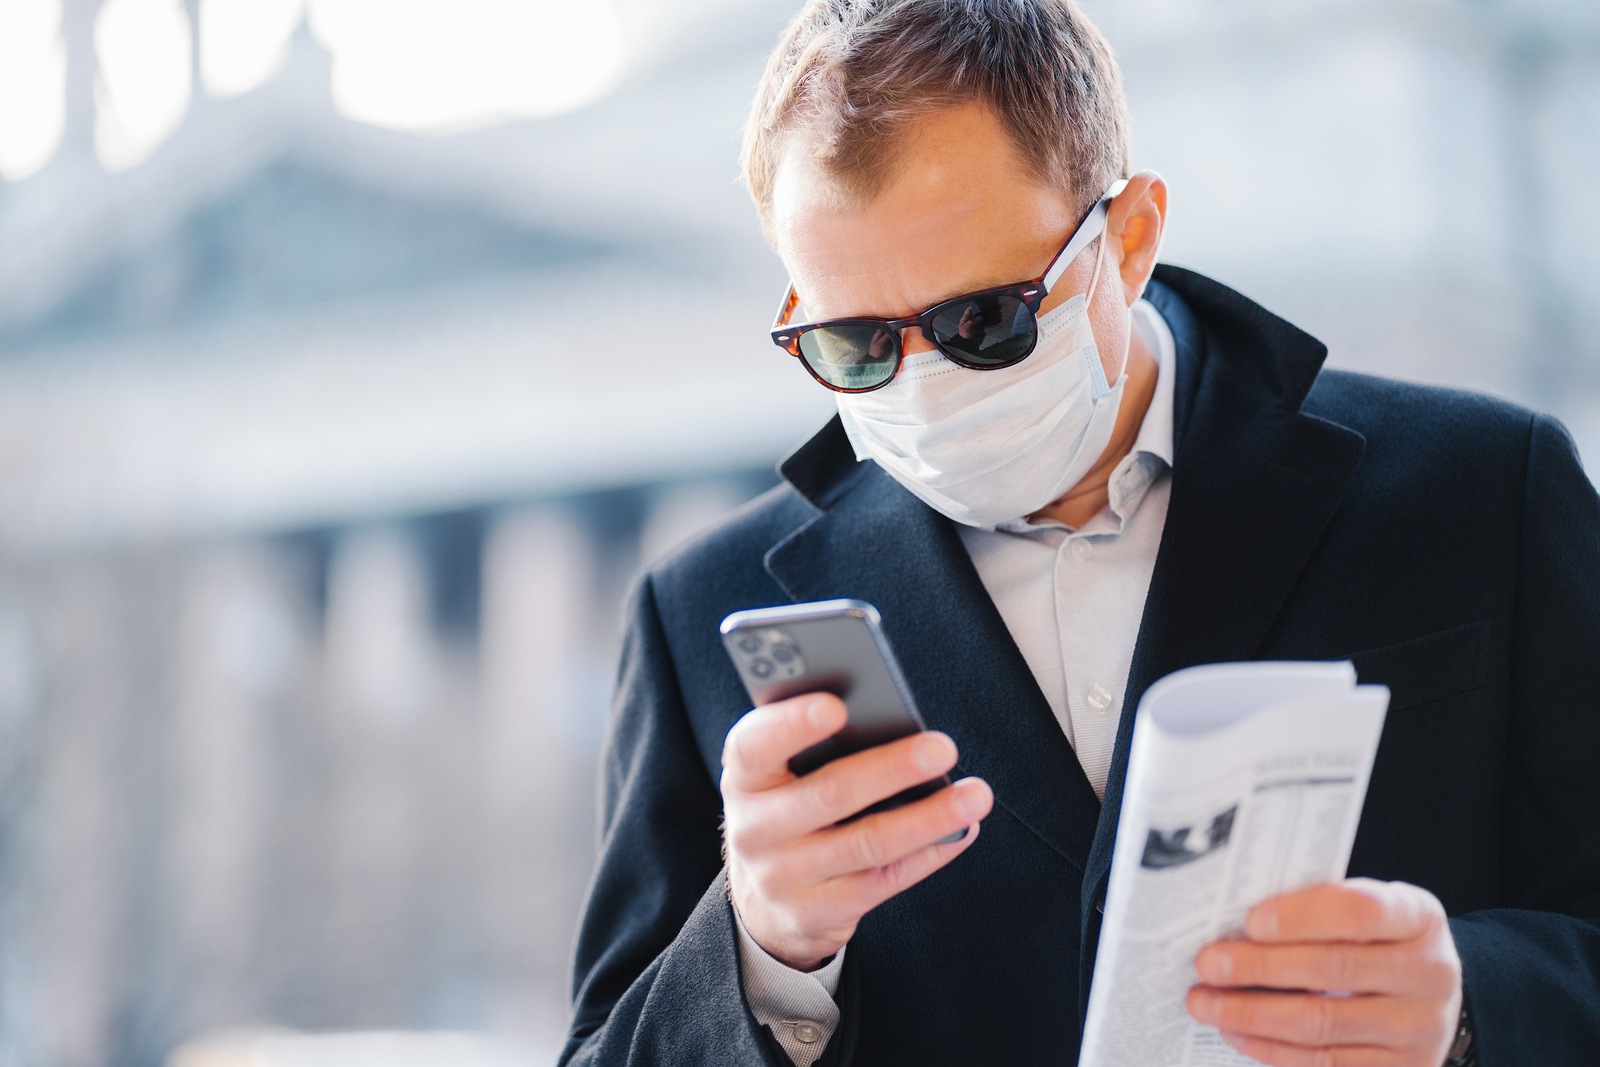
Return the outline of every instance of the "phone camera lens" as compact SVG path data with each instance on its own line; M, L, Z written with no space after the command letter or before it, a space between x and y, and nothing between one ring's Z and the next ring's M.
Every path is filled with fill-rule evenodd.
M737 643L739 649L746 653L753 653L758 651L761 647L761 641L756 635L747 635L740 638Z
M749 670L751 674L760 679L765 679L771 676L775 669L771 661L761 657L756 657L749 663Z
M794 653L791 647L784 645L777 645L772 648L770 652L771 658L779 664L789 664L794 658Z

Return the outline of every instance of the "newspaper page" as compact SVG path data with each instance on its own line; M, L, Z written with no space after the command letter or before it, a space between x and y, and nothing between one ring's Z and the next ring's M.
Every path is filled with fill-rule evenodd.
M1240 934L1249 908L1270 896L1344 877L1389 697L1383 686L1358 686L1351 663L1261 663L1214 664L1180 671L1154 684L1141 702L1135 726L1080 1060L1082 1067L1231 1067L1256 1063L1222 1042L1215 1028L1194 1023L1185 1010L1185 995L1198 980L1193 961L1201 946L1221 937Z

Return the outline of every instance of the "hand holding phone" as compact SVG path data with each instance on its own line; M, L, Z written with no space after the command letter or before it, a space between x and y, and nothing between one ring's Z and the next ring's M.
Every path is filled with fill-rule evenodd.
M735 614L724 623L725 640L758 706L734 725L724 745L722 786L730 886L735 906L749 933L770 954L794 968L812 970L847 943L865 912L937 870L970 846L993 801L987 783L970 778L943 788L957 755L948 736L923 729L869 605L846 601Z
M804 775L833 760L926 729L873 606L860 600L838 600L735 612L720 624L724 643L754 704L760 706L808 692L830 692L845 702L848 716L843 730L791 758L788 766L797 775ZM950 785L948 775L943 774L868 807L850 818L903 805Z

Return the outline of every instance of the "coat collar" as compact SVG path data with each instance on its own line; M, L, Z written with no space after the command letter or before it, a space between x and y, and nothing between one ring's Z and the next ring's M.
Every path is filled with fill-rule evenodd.
M1153 680L1187 665L1252 658L1336 509L1365 445L1357 432L1300 411L1327 353L1324 345L1233 291L1196 273L1163 265L1147 294L1173 330L1177 346L1173 483L1167 519L1135 650L1124 707L1133 708ZM797 600L856 597L876 603L929 725L948 732L962 750L962 772L982 775L993 785L998 803L1084 873L1086 924L1108 870L1134 715L1123 715L1103 805L1099 803L949 521L926 507L872 463L857 463L836 418L780 466L780 473L817 509L809 520L768 551L767 571Z

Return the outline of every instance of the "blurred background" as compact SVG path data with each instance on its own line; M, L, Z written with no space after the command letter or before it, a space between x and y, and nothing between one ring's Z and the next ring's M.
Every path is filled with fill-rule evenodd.
M563 1032L571 931L593 855L595 773L626 590L635 569L773 482L772 463L827 417L830 399L765 337L785 280L736 181L738 130L765 56L796 0L0 0L0 1067L550 1064ZM1140 166L1161 170L1173 187L1167 259L1216 275L1328 341L1333 365L1495 392L1558 414L1591 458L1600 454L1600 13L1593 0L1096 0L1089 8L1122 57Z

